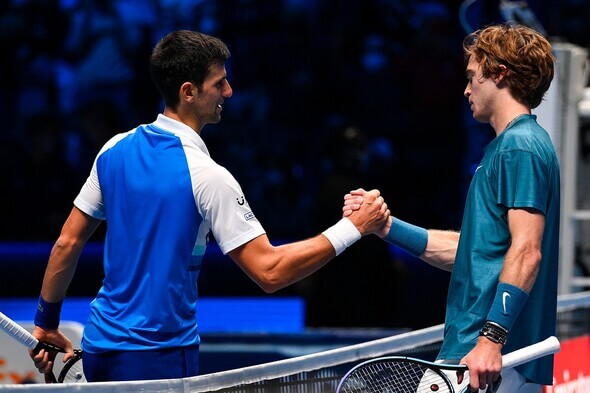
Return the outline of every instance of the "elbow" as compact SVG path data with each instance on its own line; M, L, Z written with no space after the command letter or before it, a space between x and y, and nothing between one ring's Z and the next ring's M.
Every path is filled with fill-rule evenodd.
M281 278L271 272L268 272L263 275L259 277L256 281L260 288L266 293L271 294L287 286L279 279Z
M71 250L79 250L84 246L84 242L80 241L78 238L66 236L62 234L57 240L54 244L53 251L62 253L67 252Z

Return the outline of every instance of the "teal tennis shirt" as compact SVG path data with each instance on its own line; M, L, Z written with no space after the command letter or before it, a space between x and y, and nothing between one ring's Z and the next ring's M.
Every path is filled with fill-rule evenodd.
M507 218L508 210L514 208L532 208L546 216L542 244L542 259L538 276L527 301L509 334L503 353L507 353L542 340L555 334L556 322L560 202L560 184L558 159L553 145L547 132L537 123L534 114L520 117L487 146L482 160L475 172L467 196L459 243L448 294L444 339L439 358L459 360L474 347L492 304L506 253L512 243ZM516 369L530 381L541 384L552 384L552 356L524 364Z

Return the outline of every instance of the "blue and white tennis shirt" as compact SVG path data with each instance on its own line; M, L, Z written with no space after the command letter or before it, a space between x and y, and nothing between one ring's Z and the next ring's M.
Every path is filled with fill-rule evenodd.
M200 342L196 319L197 281L210 232L224 254L265 233L261 225L252 212L237 181L227 170L213 161L201 137L189 126L160 114L155 122L115 136L99 152L89 177L74 202L76 207L94 217L108 221L104 252L105 277L102 286L92 304L82 343L83 350L94 353L112 350L137 350L170 348L193 345Z

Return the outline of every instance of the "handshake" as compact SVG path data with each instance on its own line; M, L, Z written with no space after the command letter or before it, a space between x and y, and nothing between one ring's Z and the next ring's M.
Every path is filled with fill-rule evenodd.
M386 236L389 231L392 220L389 209L379 191L375 189L370 191L360 188L350 192L344 196L344 204L342 209L344 218L348 218L355 226L362 236L373 233L382 238Z

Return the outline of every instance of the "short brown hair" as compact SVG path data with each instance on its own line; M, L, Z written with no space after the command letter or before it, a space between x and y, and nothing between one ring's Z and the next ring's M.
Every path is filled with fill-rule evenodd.
M504 79L515 99L531 108L537 107L541 102L545 93L549 87L554 75L554 66L555 58L553 54L551 44L540 34L531 28L518 24L509 23L489 26L471 33L464 39L463 48L466 62L472 57L480 64L484 77L497 76L503 71L501 64L505 66L507 71Z
M183 82L192 82L200 88L212 64L223 64L230 56L230 52L224 42L217 38L199 32L187 30L178 30L170 33L160 40L153 50L150 59L150 71L152 79L168 107L177 107L179 100L178 91Z

